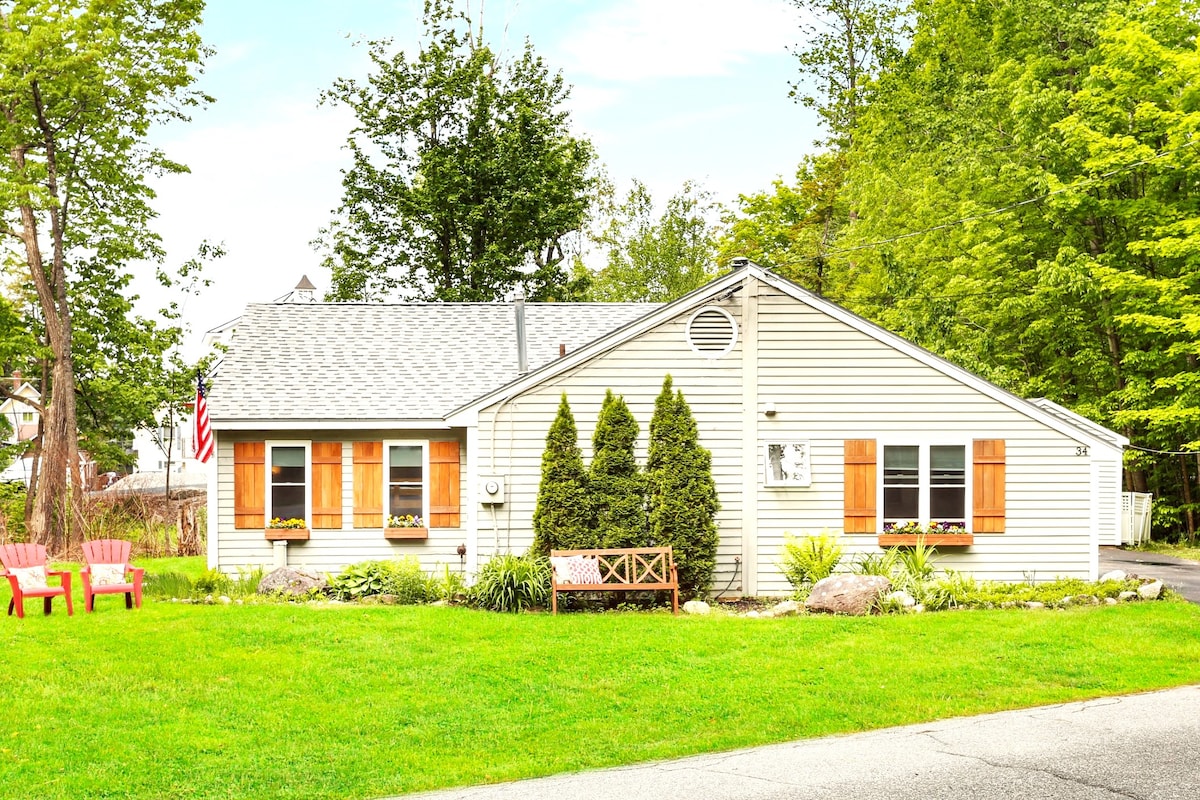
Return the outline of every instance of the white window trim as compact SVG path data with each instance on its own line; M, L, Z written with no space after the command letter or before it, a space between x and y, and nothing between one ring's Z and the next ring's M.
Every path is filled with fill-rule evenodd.
M809 440L793 439L784 440L765 440L762 445L764 486L769 487L811 487L812 476L811 463L811 444ZM803 455L802 472L801 477L781 480L774 478L771 468L770 455L770 448L774 445L800 445L804 447Z
M382 497L383 507L383 528L387 527L388 520L391 515L389 486L390 448L394 446L420 446L422 450L422 510L421 517L424 527L429 527L430 486L429 439L395 439L383 441Z
M961 446L964 450L964 526L967 533L973 533L973 476L974 470L973 439L930 437L915 434L910 437L882 439L877 439L877 500L877 530L883 532L886 519L884 508L884 450L890 446L919 446L920 477L918 485L920 489L918 503L919 518L915 521L923 527L929 525L929 447L934 446Z
M312 482L313 474L311 456L311 440L269 440L265 442L264 463L264 521L269 526L271 520L276 516L273 512L272 503L271 480L272 450L277 447L304 447L305 476L304 487L305 491L304 512L304 518L306 526L312 528Z

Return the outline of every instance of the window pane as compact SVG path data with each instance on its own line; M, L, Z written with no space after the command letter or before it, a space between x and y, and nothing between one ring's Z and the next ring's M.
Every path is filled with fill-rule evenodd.
M389 473L388 478L390 483L402 482L411 483L418 483L422 482L423 462L422 448L418 446L394 446L389 449Z
M422 479L422 471L420 466L412 467L400 467L392 466L389 472L389 482L395 483L397 482L416 483L420 483Z
M930 516L932 521L941 522L954 522L962 525L965 515L965 488L959 487L931 487L930 492Z
M917 485L919 481L919 446L885 446L884 451L884 485Z
M397 516L409 515L421 516L423 512L423 492L421 487L397 486L390 486L389 491L389 514Z
M932 485L944 485L965 486L965 447L957 445L952 446L930 446L930 458L931 468L930 481Z
M884 487L884 518L888 520L904 520L911 521L917 518L919 511L919 487Z
M305 468L305 451L303 447L277 447L271 449L271 484L304 484L306 479Z
M272 467L304 467L304 447L298 446L296 447L276 447L272 448Z
M271 495L272 500L271 509L272 516L282 519L305 518L305 486L279 486L272 486Z
M415 467L420 468L422 464L422 448L419 446L394 446L390 448L389 463L390 467Z

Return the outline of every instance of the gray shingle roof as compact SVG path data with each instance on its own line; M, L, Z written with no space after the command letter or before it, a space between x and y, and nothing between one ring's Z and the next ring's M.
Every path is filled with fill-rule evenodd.
M407 420L441 419L452 410L518 377L514 307L506 303L414 303L380 304L318 303L314 304L255 304L247 307L209 393L209 410L214 423L242 421ZM560 343L570 352L655 310L656 304L558 303L525 303L528 366L532 370L558 357Z

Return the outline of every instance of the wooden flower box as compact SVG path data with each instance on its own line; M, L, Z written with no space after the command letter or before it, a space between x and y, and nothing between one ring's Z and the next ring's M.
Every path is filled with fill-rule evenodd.
M879 534L877 543L881 547L914 546L921 542L929 546L969 546L973 544L974 536L970 533L958 533L954 534Z
M310 528L267 528L263 530L267 541L306 541L310 539Z
M384 529L384 538L391 540L424 540L428 538L428 527L404 527L394 528L390 527Z

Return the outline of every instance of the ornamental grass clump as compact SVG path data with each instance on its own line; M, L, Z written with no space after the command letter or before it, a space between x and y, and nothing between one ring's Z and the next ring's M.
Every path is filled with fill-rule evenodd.
M542 607L548 602L551 590L551 566L548 558L529 553L523 556L508 554L497 555L484 564L474 585L469 589L468 596L473 604L488 610L514 613L536 607Z
M795 599L807 599L815 583L831 575L840 562L845 549L835 534L824 531L818 535L811 535L798 538L786 532L779 565L788 581L793 586Z

